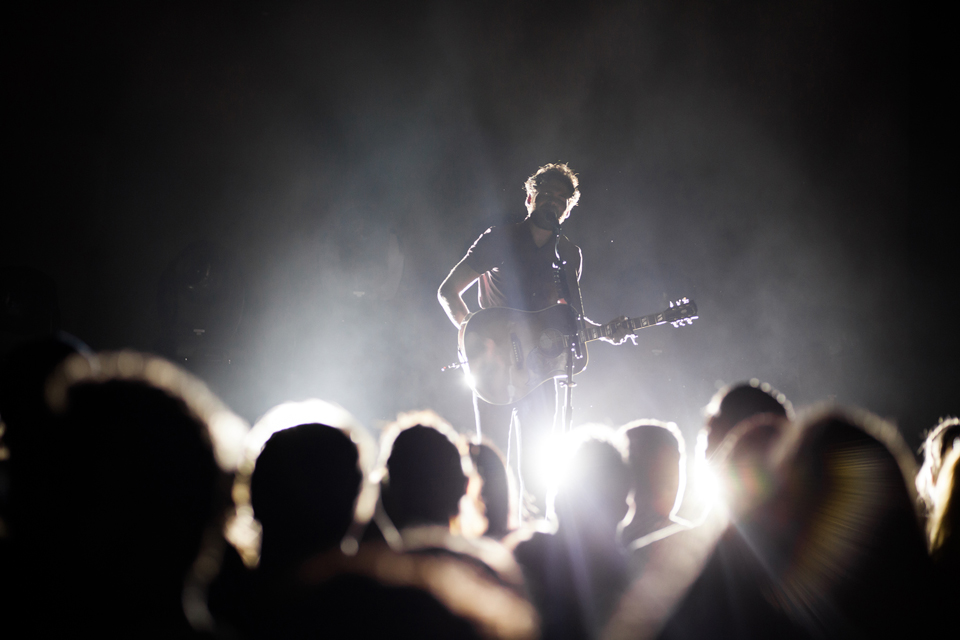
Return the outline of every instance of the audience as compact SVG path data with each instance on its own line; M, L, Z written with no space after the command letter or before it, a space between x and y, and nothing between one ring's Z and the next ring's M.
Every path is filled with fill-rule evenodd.
M566 435L552 462L557 485L550 493L547 519L515 529L515 490L501 453L488 443L468 441L432 411L404 414L383 430L377 468L375 442L341 407L317 400L279 405L249 429L195 378L162 359L133 352L95 354L63 335L19 346L0 363L0 594L10 628L30 629L29 635L64 635L82 629L109 636L254 638L363 637L512 638L881 637L923 632L931 611L948 611L956 593L960 419L945 419L926 437L921 471L893 426L863 411L829 407L796 418L784 395L756 380L721 389L707 406L699 470L715 489L707 516L692 524L676 515L684 498L686 457L683 435L674 423L637 419L618 430L588 425Z

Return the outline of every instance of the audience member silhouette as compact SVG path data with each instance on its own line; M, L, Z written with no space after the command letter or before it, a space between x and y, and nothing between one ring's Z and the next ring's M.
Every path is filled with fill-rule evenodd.
M915 626L930 591L932 576L914 506L911 483L913 460L894 427L866 413L832 410L811 415L786 437L781 449L778 486L763 504L743 515L723 537L717 551L718 562L709 563L702 577L708 585L694 607L681 607L671 622L687 621L688 625L674 624L666 637L690 637L690 620L697 620L693 631L709 629L715 634L760 637L800 635L822 637L875 637L908 633ZM708 614L703 609L710 601L723 603Z
M772 541L751 529L751 516L755 508L771 497L777 486L776 474L773 469L773 453L788 425L783 417L773 414L759 414L742 421L728 433L713 455L711 462L717 487L717 506L731 522L717 541L700 574L695 579L660 633L661 638L731 637L746 638L801 638L807 636L800 625L772 604L772 597L776 592L775 581L766 567Z
M627 464L627 444L617 432L606 427L589 426L580 428L568 435L569 456L560 462L559 483L552 500L558 524L556 534L540 532L516 546L515 555L524 572L531 596L540 613L544 638L582 638L599 636L630 581L626 554L618 542L618 528L629 511L630 475Z
M794 525L777 530L776 536L784 561L780 581L790 609L808 626L815 624L818 631L841 637L848 628L867 635L885 635L913 630L929 591L930 571L915 508L914 482L916 461L893 426L865 412L834 410L805 420L784 457L782 489L769 500L770 507L756 519L769 528L782 524L785 506Z
M621 427L621 432L628 440L631 478L635 507L635 513L632 520L624 529L622 535L624 542L628 543L648 534L674 524L670 518L682 502L686 473L686 462L685 445L682 434L674 423L666 423L655 420L638 420Z
M381 499L386 513L398 531L417 526L433 525L448 528L459 515L461 498L466 494L468 482L460 436L433 414L424 412L403 417L383 438L381 457L386 457L381 485Z
M706 458L711 457L729 432L740 422L754 415L768 413L791 419L793 415L792 406L783 394L772 388L769 384L752 380L747 382L725 387L715 394L706 408L706 425L704 430L707 435Z
M382 638L386 637L528 639L539 637L537 615L529 602L514 591L490 580L488 575L475 565L448 554L397 553L384 545L364 544L355 556L339 556L339 562L331 562L330 554L318 556L306 563L301 571L302 587L280 599L276 624L270 624L262 637L325 638Z
M305 424L273 433L257 459L250 483L251 502L255 516L263 527L260 568L269 574L289 570L313 554L339 547L353 521L355 504L359 495L363 478L358 464L359 454L349 436L339 429L321 424Z
M718 483L720 506L727 509L732 519L737 521L768 499L777 487L777 473L775 467L775 454L784 437L789 434L791 423L780 415L768 413L755 415L741 422L727 434L716 453L713 466L716 472L715 477Z
M56 370L46 388L54 416L44 442L44 455L33 458L35 476L48 478L39 492L30 496L36 502L30 516L19 523L17 580L19 587L12 612L39 635L66 633L85 628L107 636L167 637L192 635L191 625L210 626L202 598L202 587L215 572L223 540L219 533L229 498L227 473L235 467L245 426L197 381L164 360L125 351L88 359L75 354Z
M233 486L237 512L228 527L228 535L241 555L228 548L220 578L210 588L210 608L221 625L241 635L257 635L263 632L264 619L274 624L276 603L295 587L297 570L306 559L329 551L334 559L344 548L354 551L360 528L368 521L376 493L375 486L366 479L375 457L374 443L354 417L337 405L316 399L281 404L266 412L246 436L244 457ZM255 573L247 569L258 564Z
M479 501L479 478L473 468L466 441L438 416L429 410L404 414L383 433L381 452L382 467L381 498L385 513L400 533L400 546L405 552L432 555L452 556L487 573L490 579L514 589L521 589L522 581L520 570L506 548L491 538L467 538L461 535L462 510L479 511L474 502ZM469 518L480 519L479 513L473 513Z
M683 437L676 425L655 420L637 420L621 427L620 431L628 440L632 490L635 509L634 517L623 529L621 537L630 554L630 574L635 577L642 574L651 558L658 553L660 542L668 537L688 530L688 524L672 520L683 498L686 473L686 457Z
M492 443L484 441L470 445L470 453L474 466L482 481L480 496L483 504L484 514L487 524L485 535L494 539L501 540L515 528L511 523L513 512L512 506L514 494L508 468L502 455Z

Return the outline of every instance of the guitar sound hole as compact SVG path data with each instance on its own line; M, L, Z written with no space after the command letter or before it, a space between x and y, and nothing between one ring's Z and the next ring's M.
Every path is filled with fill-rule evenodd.
M539 340L539 349L542 355L547 358L554 358L560 355L563 351L564 343L563 336L557 329L549 329L541 334Z

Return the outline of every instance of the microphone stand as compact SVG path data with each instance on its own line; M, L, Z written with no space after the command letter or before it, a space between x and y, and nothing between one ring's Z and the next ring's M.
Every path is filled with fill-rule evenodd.
M555 286L562 299L573 309L576 319L575 323L576 329L573 335L567 336L568 342L566 352L565 375L559 379L559 384L564 388L564 401L561 416L561 435L568 433L572 428L573 402L572 404L573 389L576 385L573 379L574 359L582 357L579 335L579 329L582 324L582 308L579 310L571 304L571 294L566 272L564 268L565 264L560 255L560 226L559 221L554 228L555 260L553 264Z

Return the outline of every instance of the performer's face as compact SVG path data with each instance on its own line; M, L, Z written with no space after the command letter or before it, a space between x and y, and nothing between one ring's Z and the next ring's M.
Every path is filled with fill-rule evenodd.
M573 190L568 180L556 175L548 174L542 180L538 186L537 192L527 201L531 211L531 216L534 223L543 228L552 229L557 221L562 222L568 217L570 200L573 195Z

